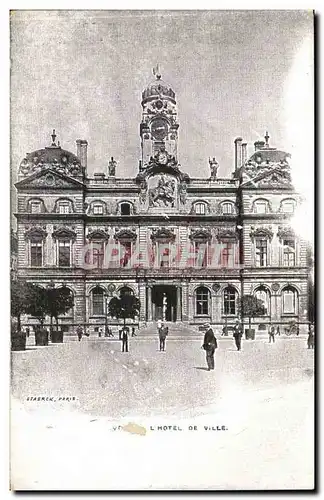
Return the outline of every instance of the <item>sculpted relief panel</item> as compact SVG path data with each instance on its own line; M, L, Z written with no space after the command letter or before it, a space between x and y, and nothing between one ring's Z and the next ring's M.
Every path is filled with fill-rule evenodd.
M149 207L167 207L172 208L176 206L176 180L173 176L164 174L162 174L151 177L148 182L148 189Z

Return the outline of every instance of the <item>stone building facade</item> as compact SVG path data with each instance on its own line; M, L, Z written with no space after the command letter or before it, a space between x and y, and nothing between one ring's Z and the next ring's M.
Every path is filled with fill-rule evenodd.
M234 165L232 177L224 178L218 176L218 164L215 158L209 158L210 175L206 178L189 176L178 162L178 141L179 127L175 92L157 75L142 93L142 119L140 125L140 137L142 154L135 179L119 175L117 161L111 157L104 172L89 176L87 169L87 140L76 140L76 154L66 151L57 143L55 130L49 146L26 155L19 166L17 188L17 204L18 276L47 287L52 281L57 286L67 286L74 295L74 307L60 321L68 325L83 324L92 331L105 324L117 322L106 315L109 298L124 293L134 293L141 301L140 317L134 322L142 326L159 319L197 325L207 321L215 325L232 324L240 315L240 301L243 294L254 294L264 302L266 314L254 321L259 325L270 322L287 323L293 319L305 324L307 320L307 275L306 242L299 238L290 225L290 220L301 198L292 185L288 153L270 146L267 132L264 141L256 142L254 155L247 157L247 144L238 137L234 143Z

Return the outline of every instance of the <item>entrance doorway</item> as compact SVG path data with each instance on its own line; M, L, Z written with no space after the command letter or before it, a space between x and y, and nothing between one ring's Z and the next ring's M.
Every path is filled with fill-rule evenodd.
M175 286L163 285L159 285L157 286L153 286L152 291L152 314L153 320L171 321L175 322L177 319L177 290Z

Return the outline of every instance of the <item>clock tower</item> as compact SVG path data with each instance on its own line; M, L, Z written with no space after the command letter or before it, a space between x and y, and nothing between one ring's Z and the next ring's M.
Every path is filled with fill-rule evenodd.
M175 94L171 87L161 79L161 75L158 66L152 70L155 78L142 93L142 120L140 126L140 131L142 155L142 165L144 169L152 156L153 157L161 151L165 151L177 160L177 153L178 131L179 125L177 121L177 109L176 105Z

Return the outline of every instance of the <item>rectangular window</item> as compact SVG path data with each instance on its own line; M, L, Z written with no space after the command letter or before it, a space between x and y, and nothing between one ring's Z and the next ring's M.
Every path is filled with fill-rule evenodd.
M71 257L70 255L71 245L70 241L67 241L63 240L58 242L58 263L59 267L70 267L71 263Z
M103 206L98 204L99 205L94 205L93 208L93 213L96 215L103 214Z
M256 248L256 256L255 254L256 260L256 266L259 267L263 267L267 266L267 240L265 239L257 239L255 244Z
M255 205L256 213L260 214L264 214L267 213L267 203L265 202L257 202Z
M31 205L31 213L40 213L41 211L41 206L40 202L31 202L30 207Z
M291 267L296 265L296 260L295 241L292 239L285 239L287 240L283 240L283 265L286 267Z
M92 245L92 263L94 267L98 268L102 268L104 263L105 251L105 245L104 243L99 241L95 243L93 240Z
M93 315L96 316L100 316L104 315L104 298L103 294L99 293L94 293L92 297Z
M286 314L294 314L295 312L295 293L292 291L284 291L283 294L283 313Z
M232 214L232 204L230 203L223 203L222 208L223 210L223 214Z
M169 243L159 243L157 249L158 247L158 255L160 267L169 267L170 263L170 247Z
M295 203L291 201L286 201L288 202L283 202L282 207L282 211L285 213L294 213Z
M199 215L205 215L206 210L204 209L206 208L204 203L197 203L195 206L195 213Z
M128 241L124 242L120 242L120 266L123 267L128 267L131 265L132 249L132 242L126 242Z
M42 267L43 248L43 244L39 241L40 242L31 242L30 252L31 258L31 267Z
M234 247L235 249L234 243L230 242L222 242L221 244L220 259L220 263L221 267L234 267Z
M195 262L195 267L207 267L208 257L208 244L205 242L194 242Z
M68 214L69 212L69 204L67 203L60 203L59 206L59 213L62 214Z

